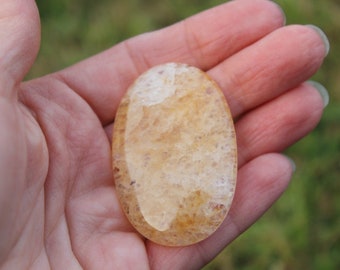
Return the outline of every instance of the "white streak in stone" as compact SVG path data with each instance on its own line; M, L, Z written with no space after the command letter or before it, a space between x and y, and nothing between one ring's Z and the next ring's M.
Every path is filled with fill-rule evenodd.
M178 63L170 63L165 65L155 67L151 69L146 73L139 78L136 82L139 90L134 92L131 98L139 100L140 104L143 106L150 106L155 105L161 103L166 99L174 94L176 90L176 86L174 83L176 76L189 71L190 67L181 63L180 67Z

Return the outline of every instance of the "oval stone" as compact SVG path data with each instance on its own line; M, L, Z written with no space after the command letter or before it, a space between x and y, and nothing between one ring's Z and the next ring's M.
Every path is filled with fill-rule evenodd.
M150 69L140 76L128 90L121 102L116 115L113 134L113 162L115 186L122 207L128 219L138 232L148 239L158 244L170 246L183 246L193 244L206 238L214 232L224 220L231 205L236 185L237 161L235 132L232 118L224 96L217 84L202 71L194 67L177 63L168 63Z

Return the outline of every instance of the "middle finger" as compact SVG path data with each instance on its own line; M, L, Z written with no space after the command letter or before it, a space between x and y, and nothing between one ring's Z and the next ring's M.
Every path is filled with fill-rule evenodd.
M313 75L321 65L328 49L320 34L314 28L305 26L294 25L281 28L273 32L259 41L227 59L216 67L209 71L209 75L216 80L222 89L229 103L233 117L237 117L241 114L275 98L284 92L297 86Z

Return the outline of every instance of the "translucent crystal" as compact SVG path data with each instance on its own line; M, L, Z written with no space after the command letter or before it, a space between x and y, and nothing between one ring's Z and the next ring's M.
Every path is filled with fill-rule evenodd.
M227 103L218 85L199 69L182 64L168 63L153 68L142 74L128 90L121 102L115 120L113 136L113 163L115 184L121 205L128 219L140 234L158 244L173 246L189 245L203 240L213 233L223 221L230 207L235 190L237 165L235 132L233 122Z

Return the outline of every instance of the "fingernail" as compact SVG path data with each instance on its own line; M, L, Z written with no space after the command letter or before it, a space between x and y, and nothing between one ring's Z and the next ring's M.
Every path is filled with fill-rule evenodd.
M313 81L307 81L307 83L313 86L319 93L323 100L324 108L329 104L329 94L325 87L321 84L317 82Z
M293 159L288 156L285 155L285 156L290 163L291 165L292 171L295 172L296 170L296 164Z
M316 31L319 35L323 41L324 42L325 50L325 55L327 56L329 52L330 48L330 43L328 39L326 34L325 34L323 30L322 30L318 27L314 25L306 25Z

